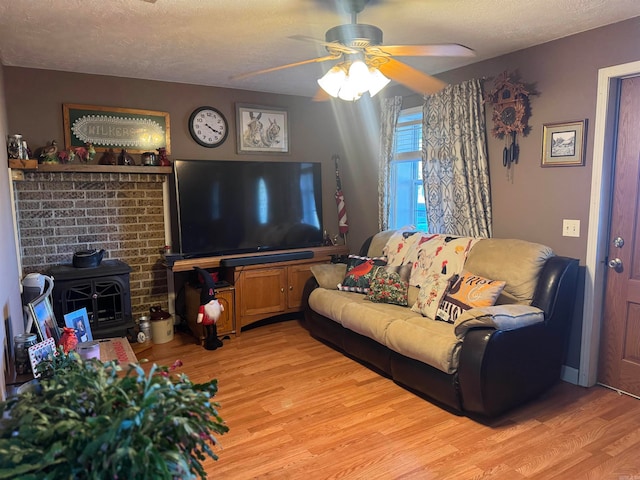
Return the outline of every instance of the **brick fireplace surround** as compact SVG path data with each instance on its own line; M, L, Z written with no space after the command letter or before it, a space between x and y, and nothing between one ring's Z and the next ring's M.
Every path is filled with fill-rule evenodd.
M23 275L33 272L45 273L51 265L71 263L74 251L91 249L106 249L104 258L117 259L127 263L132 269L130 276L133 319L148 313L151 306L160 305L165 311L168 307L166 270L162 263L161 253L165 243L165 221L163 203L163 187L168 175L148 173L98 173L65 171L57 172L25 171L24 180L14 180L15 204Z

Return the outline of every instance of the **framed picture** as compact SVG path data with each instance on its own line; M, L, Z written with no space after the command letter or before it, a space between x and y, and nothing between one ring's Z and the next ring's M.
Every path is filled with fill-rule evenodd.
M65 314L64 317L66 327L74 329L78 342L87 342L93 340L88 314L86 308L84 308Z
M585 163L585 144L586 120L572 122L548 124L543 124L543 145L542 166L583 166Z
M170 120L169 113L156 111L124 108L73 104L63 104L63 117L65 148L78 147L84 147L87 143L91 143L97 152L113 149L126 149L128 153L142 153L164 147L167 154L171 154L170 143Z
M278 154L289 153L289 127L287 110L282 108L257 106L257 105L236 104L237 142L237 150L238 154L249 153L269 153Z
M29 316L31 316L36 327L37 333L41 341L44 341L51 338L57 343L60 338L60 332L48 297L40 298L34 303L28 303Z
M28 348L29 357L33 373L36 378L40 376L40 374L36 372L36 368L39 363L49 358L53 358L54 355L57 355L55 342L53 338L49 338L42 342L36 344Z

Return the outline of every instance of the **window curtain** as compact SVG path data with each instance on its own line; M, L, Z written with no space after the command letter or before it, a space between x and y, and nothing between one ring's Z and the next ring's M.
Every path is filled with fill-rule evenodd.
M402 106L402 96L396 96L391 98L384 98L381 103L380 138L379 172L378 187L378 213L379 211L378 226L380 232L388 229L388 223L390 208L390 201L389 197L390 187L390 175L391 163L394 154L395 134L396 126Z
M481 81L474 79L455 85L450 85L437 94L424 96L423 119L422 169L425 194L427 219L430 232L464 236L491 237L492 221L484 107Z

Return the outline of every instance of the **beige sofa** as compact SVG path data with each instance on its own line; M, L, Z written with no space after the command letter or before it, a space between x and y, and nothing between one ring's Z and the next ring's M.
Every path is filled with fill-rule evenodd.
M521 240L481 239L469 250L463 269L483 277L503 280L507 283L495 306L476 308L463 312L453 324L428 318L410 308L420 292L417 287L409 287L409 307L371 302L362 294L338 290L337 286L345 276L346 264L321 265L313 268L314 277L307 285L305 301L305 318L312 335L342 350L347 354L371 366L405 386L456 410L471 414L494 416L542 392L558 380L564 357L565 346L574 303L578 262L573 259L555 256L549 247ZM370 257L380 256L393 231L376 234L360 253Z

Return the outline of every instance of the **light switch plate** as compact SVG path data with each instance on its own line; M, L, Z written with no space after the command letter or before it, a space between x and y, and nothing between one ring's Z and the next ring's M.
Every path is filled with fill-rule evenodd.
M580 237L580 220L563 219L563 228L562 235L568 237Z

